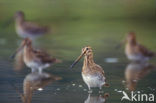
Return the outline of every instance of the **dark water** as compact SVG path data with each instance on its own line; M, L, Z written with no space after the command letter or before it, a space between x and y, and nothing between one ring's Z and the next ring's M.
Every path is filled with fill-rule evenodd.
M124 54L124 46L118 50L114 47L123 40L127 32L132 31L136 32L138 41L152 51L156 51L156 22L152 19L155 17L154 0L149 3L144 1L142 4L138 2L134 5L135 10L132 8L128 9L126 2L113 2L112 6L110 1L106 3L101 1L94 4L93 0L89 4L88 9L86 5L88 3L86 0L80 9L79 2L73 2L69 0L68 2L62 2L61 0L55 1L46 0L46 2L39 0L38 4L31 1L28 1L30 5L25 5L26 2L21 2L17 0L13 1L5 1L1 0L0 3L2 16L0 22L2 24L17 10L21 9L27 12L27 19L34 21L38 21L42 24L46 24L52 26L52 33L43 37L39 38L34 42L34 46L46 50L49 54L62 60L63 62L59 64L56 64L46 69L42 75L32 74L29 68L25 67L20 71L15 71L13 64L14 61L9 58L18 46L21 40L15 32L14 24L10 24L8 27L0 29L0 103L22 103L21 96L25 90L22 89L27 87L29 101L32 96L32 103L102 103L106 101L108 103L128 103L129 101L121 101L122 95L123 97L122 91L124 91L130 95L128 88L137 92L140 91L140 94L156 94L156 80L155 82L156 74L155 70L156 62L156 58L152 58L147 64L136 64L128 61ZM111 87L104 87L101 94L97 88L93 89L93 93L89 96L88 89L81 76L81 71L83 60L82 60L72 69L69 68L73 62L80 54L82 48L88 45L92 47L94 54L94 58L95 62L103 67L107 80ZM57 77L62 77L62 80L52 80ZM110 8L109 13L107 10L109 6ZM124 10L130 11L125 13ZM109 93L109 97L105 96ZM105 3L105 6L101 5ZM33 80L32 78L37 78Z
M45 83L42 90L39 89L40 85L37 89L40 90L33 90L32 103L51 103L49 102L58 103L83 103L89 96L87 87L83 81L81 75L82 60L77 64L75 68L69 69L70 66L73 62L81 53L81 48L87 45L92 46L94 53L94 59L96 63L102 66L105 72L107 80L110 85L110 88L103 88L103 93L99 93L99 89L93 89L93 93L89 99L92 101L97 99L102 100L113 103L120 102L123 95L120 91L124 91L128 92L126 85L129 79L126 80L125 72L127 67L130 63L125 57L123 48L117 49L115 47L118 42L124 38L126 32L130 30L134 30L136 31L139 42L145 45L152 50L156 52L155 45L155 35L156 31L154 28L155 24L151 22L133 22L127 21L93 22L89 22L77 21L75 22L68 22L59 26L55 26L57 32L51 35L47 35L43 37L36 40L35 45L36 47L43 48L48 51L48 53L62 60L63 62L59 64L56 64L49 68L44 71L48 75L53 75L57 76L62 77L62 80L54 81L50 79L47 80L47 84ZM0 102L3 103L18 103L22 102L20 96L23 92L23 83L26 78L31 72L29 68L25 68L18 72L14 71L13 61L8 58L17 47L20 40L14 32L12 33L5 30L1 32L0 43L1 47L0 54L1 52L0 61ZM143 66L138 64L134 65L132 72L128 72L129 78L133 80L134 78L134 82L130 82L131 86L130 90L136 86L135 91L139 91L142 93L155 93L156 85L155 79L156 77L156 73L153 66L155 66L156 59L154 57L149 63L153 65L149 67ZM104 98L105 93L109 93L109 97ZM140 69L138 68L150 68L148 69ZM41 84L45 81L40 81ZM136 79L139 82L135 82ZM88 103L92 103L92 102L85 102ZM12 37L7 37L10 35ZM32 78L31 76L28 80ZM13 24L11 27L13 28ZM93 102L96 103L100 102Z

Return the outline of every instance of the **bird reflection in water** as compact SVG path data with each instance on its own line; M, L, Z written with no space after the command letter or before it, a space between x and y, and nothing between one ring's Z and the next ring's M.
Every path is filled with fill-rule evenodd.
M37 90L43 90L42 88L55 81L63 79L61 77L55 76L44 72L40 73L36 72L34 72L29 74L24 78L23 85L23 95L22 92L21 94L18 89L17 92L19 92L20 94L21 98L23 103L31 103L33 92Z
M142 79L149 74L154 70L156 69L154 65L153 67L153 65L148 63L149 62L140 63L142 62L131 62L126 68L125 73L126 85L126 89L127 87L130 91L134 91L137 85L138 81Z
M108 95L110 94L106 93L102 95L96 95L96 96L92 94L88 94L88 96L84 103L105 103L107 98L110 96Z

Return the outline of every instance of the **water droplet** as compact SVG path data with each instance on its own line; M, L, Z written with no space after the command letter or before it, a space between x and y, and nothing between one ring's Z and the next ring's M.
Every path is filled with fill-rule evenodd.
M88 93L92 93L92 90L89 90Z
M83 85L79 85L80 89L82 86Z
M82 90L87 91L87 89L84 89Z
M122 83L125 83L127 81L123 80L122 79Z
M120 91L116 91L120 93L123 91L119 90Z
M114 89L114 91L117 91L117 89Z
M137 82L137 80L133 80L133 82Z
M77 84L72 84L72 86L75 86Z
M105 61L107 63L117 63L118 62L118 58L105 58L104 62Z
M60 91L60 88L55 89L58 91Z
M38 88L38 91L43 91L43 88Z
M99 93L104 93L104 91L99 91Z

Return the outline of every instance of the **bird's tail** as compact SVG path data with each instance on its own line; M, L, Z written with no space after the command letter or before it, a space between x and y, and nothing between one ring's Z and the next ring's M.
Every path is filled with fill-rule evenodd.
M58 59L55 59L55 63L62 63L62 60Z
M148 56L151 57L155 57L156 55L156 53L154 52L150 52L152 51L148 52Z
M110 85L107 83L104 84L105 87L109 87Z
M105 93L103 96L103 98L108 98L109 97L109 93Z
M62 80L62 77L57 77L59 76L55 77L55 80Z

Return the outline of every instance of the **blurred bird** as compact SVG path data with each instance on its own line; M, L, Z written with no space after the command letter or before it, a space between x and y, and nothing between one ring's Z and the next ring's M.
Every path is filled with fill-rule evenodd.
M129 35L128 33L125 43L126 41L125 52L125 53L128 59L132 61L146 61L150 59L151 57L155 56L155 53L152 52L143 46L139 44L136 40L136 36L134 32L129 32Z
M15 14L15 23L16 31L19 36L23 38L25 38L29 37L30 39L34 39L44 34L49 32L51 30L46 26L41 26L35 23L31 22L25 20L25 16L23 12L21 11L17 11Z
M86 46L88 47L84 47L82 50L82 53L81 54L75 61L71 66L72 69L76 63L78 63L79 60L84 56L85 56L84 59L84 61L82 69L82 76L84 81L87 85L90 91L91 87L99 87L99 89L102 89L103 86L108 86L107 82L106 84L106 79L104 73L104 71L101 66L100 66L96 64L95 63L93 59L93 55L92 48L90 46Z
M37 50L32 47L32 42L29 38L25 38L18 49L16 51L13 55L12 58L14 58L14 56L20 52L24 53L23 54L23 60L26 65L27 66L31 68L32 70L32 72L39 71L41 73L44 68L46 68L55 63L60 63L61 61L55 58L50 57L47 53L40 50Z

